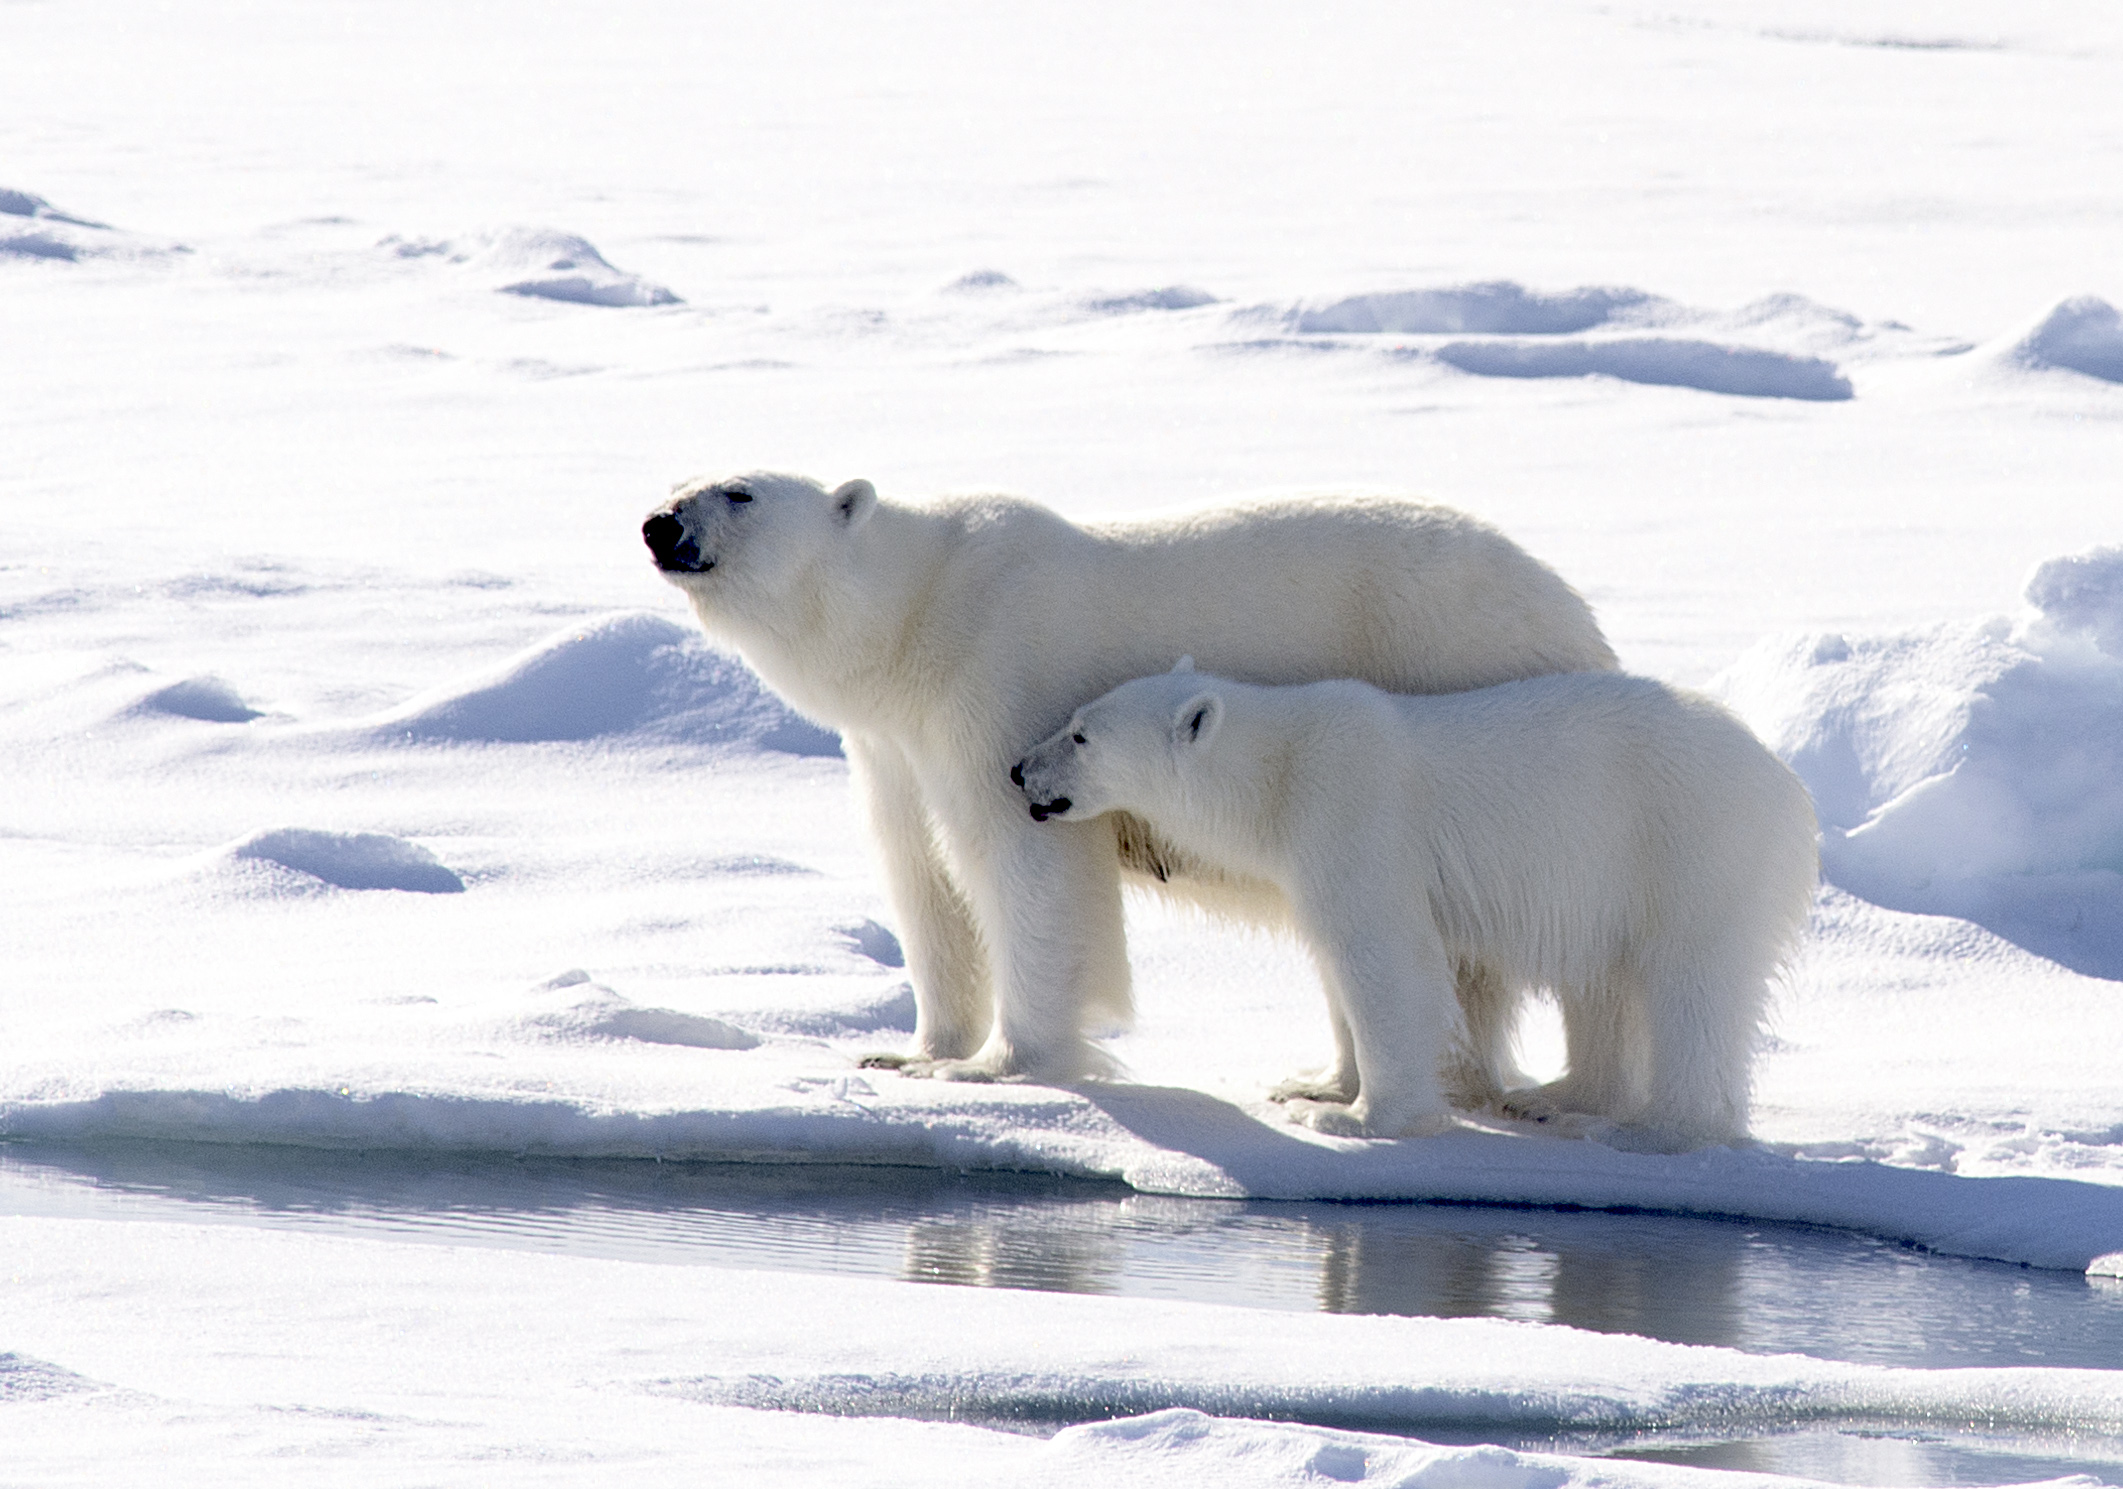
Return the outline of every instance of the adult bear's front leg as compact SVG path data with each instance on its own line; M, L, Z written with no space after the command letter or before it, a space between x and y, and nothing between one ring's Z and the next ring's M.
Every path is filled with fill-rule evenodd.
M1018 801L996 795L946 827L957 866L988 952L995 998L994 1020L984 1044L970 1059L939 1061L919 1072L956 1080L1030 1079L1065 1081L1108 1071L1112 1063L1086 1040L1083 1029L1093 1009L1124 1020L1130 1004L1130 986L1114 833L1106 822L1033 824Z
M938 855L934 827L915 775L901 750L890 742L849 736L843 740L857 792L863 805L887 891L897 919L916 1001L916 1028L911 1051L906 1055L879 1053L863 1057L863 1065L898 1069L909 1063L966 1058L977 1050L989 1029L992 1013L986 957L968 905Z

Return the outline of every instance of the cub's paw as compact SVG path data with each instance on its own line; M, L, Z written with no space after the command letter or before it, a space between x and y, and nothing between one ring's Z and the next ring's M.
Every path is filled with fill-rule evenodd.
M1346 1089L1327 1073L1311 1073L1292 1077L1278 1084L1268 1092L1268 1100L1276 1102L1289 1102L1295 1100L1347 1104L1353 1101L1358 1093L1353 1083Z
M1293 1099L1285 1107L1288 1119L1332 1136L1373 1139L1419 1138L1435 1136L1455 1129L1460 1125L1452 1113L1444 1110L1422 1111L1411 1114L1382 1116L1366 1111L1362 1102L1351 1105Z
M870 1069L906 1071L910 1065L925 1063L918 1058L901 1052L877 1051L861 1055L856 1061L858 1068Z

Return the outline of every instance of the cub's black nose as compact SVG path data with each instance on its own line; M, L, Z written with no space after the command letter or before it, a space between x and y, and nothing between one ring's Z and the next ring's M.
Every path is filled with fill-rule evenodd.
M1068 811L1072 804L1071 799L1063 796L1044 803L1030 803L1029 808L1030 814L1036 822L1045 822L1049 817L1062 815Z
M671 512L659 512L648 518L642 526L643 538L660 569L690 572L703 569L697 545L686 535L683 523Z
M1012 766L1009 773L1012 783L1021 789L1025 785L1022 767L1023 762L1021 761Z

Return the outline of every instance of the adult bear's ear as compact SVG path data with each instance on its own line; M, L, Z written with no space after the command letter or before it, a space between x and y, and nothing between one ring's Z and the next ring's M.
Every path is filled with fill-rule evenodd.
M1202 692L1184 703L1173 717L1173 736L1175 744L1182 748L1206 746L1212 739L1220 723L1223 710L1222 700L1214 692Z
M873 483L866 479L854 479L843 484L832 492L836 516L848 530L852 531L860 527L876 508L877 496Z
M1171 671L1175 673L1190 673L1196 670L1194 660L1191 655L1183 655Z

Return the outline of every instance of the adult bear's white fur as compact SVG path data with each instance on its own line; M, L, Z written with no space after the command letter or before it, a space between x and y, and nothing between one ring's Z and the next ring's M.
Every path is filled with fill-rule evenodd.
M1743 1137L1767 982L1790 952L1812 902L1817 829L1806 789L1751 733L1713 701L1645 679L1606 674L1543 677L1446 697L1399 697L1351 680L1262 689L1180 670L1127 683L1086 706L1016 768L1034 818L1075 820L1117 810L1137 814L1181 849L1279 885L1319 966L1336 1016L1345 1105L1298 1101L1292 1114L1328 1130L1383 1136L1419 1135L1448 1125L1449 1055L1465 1029L1455 994L1456 967L1481 967L1507 991L1552 989L1566 1019L1569 1073L1526 1105L1594 1114L1631 1127L1648 1146L1682 1147Z
M801 712L842 732L898 919L918 1002L912 1069L963 1078L1027 1075L1064 1080L1101 1068L1082 1028L1094 1012L1125 1018L1131 999L1119 888L1121 873L1234 913L1275 915L1280 897L1168 852L1136 824L1092 823L1037 831L1005 774L1027 741L1045 736L1085 699L1191 652L1221 672L1269 684L1354 675L1400 691L1460 690L1545 672L1613 667L1613 657L1585 604L1561 579L1489 526L1449 509L1388 500L1291 501L1234 507L1148 522L1077 526L1028 501L986 496L912 505L880 500L867 480L828 490L806 478L760 473L686 485L644 523L644 538L712 636L732 647Z

